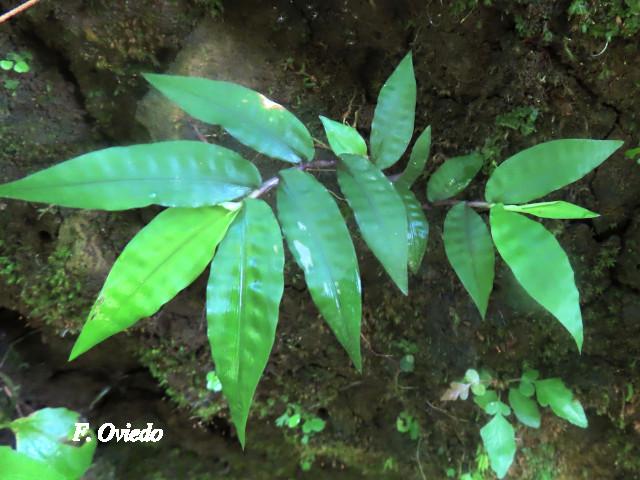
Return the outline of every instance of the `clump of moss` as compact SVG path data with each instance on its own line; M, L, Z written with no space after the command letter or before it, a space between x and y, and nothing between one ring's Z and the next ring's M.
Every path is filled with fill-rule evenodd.
M640 32L640 5L639 1L623 0L573 0L568 9L569 17L574 21L574 28L585 34L608 42L617 37L630 38Z

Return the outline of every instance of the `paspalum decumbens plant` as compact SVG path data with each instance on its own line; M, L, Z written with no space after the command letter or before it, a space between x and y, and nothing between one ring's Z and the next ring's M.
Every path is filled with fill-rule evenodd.
M331 159L314 160L316 151L310 131L291 113L263 95L236 84L199 78L151 74L144 77L156 88L197 120L223 127L234 138L262 154L292 164L264 183L256 167L237 153L223 147L195 141L174 141L105 149L80 156L17 181L0 186L0 196L76 208L118 210L157 205L167 207L132 239L115 263L71 353L71 359L156 312L211 265L206 301L209 337L212 355L241 443L245 444L245 427L254 392L273 346L284 283L284 255L282 233L297 264L303 271L312 300L360 371L361 286L357 258L350 234L333 195L307 171L317 167L336 167L339 184L365 241L402 293L408 293L408 268L416 272L424 255L429 229L422 205L410 188L423 173L432 140L430 127L417 136L405 172L391 179L382 172L402 158L414 134L416 83L410 54L405 57L381 89L373 118L369 146L355 128L321 117L333 155ZM494 245L529 294L561 321L581 348L582 326L578 295L569 261L554 237L529 215L556 218L588 218L596 214L564 202L527 203L578 179L605 161L623 142L588 140L559 140L538 145L509 158L494 171L487 184L485 201L467 202L449 200L465 188L482 166L480 157L474 154L448 160L430 177L427 189L428 205L454 205L445 221L444 235L447 257L484 317L494 277ZM277 216L260 197L275 187L277 191ZM491 233L475 209L490 210Z

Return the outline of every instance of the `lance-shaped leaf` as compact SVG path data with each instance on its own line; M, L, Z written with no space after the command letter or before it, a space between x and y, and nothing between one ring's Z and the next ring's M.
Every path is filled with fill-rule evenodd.
M429 225L425 216L422 206L413 193L409 190L400 185L395 184L396 189L403 201L407 217L408 251L408 266L413 273L417 273L423 259L427 246L429 231Z
M529 214L542 218L561 219L577 219L594 218L600 216L598 214L568 202L560 201L552 201L550 202L544 202L520 205L505 205L503 209L510 211Z
M167 302L196 279L204 270L212 258L216 247L224 236L237 211L230 211L222 207L203 207L198 209L178 208L168 209L160 213L131 240L114 264L81 332L73 348L70 358L72 360L107 338L135 324L139 319L153 315Z
M535 382L536 393L538 401L543 407L549 406L556 415L581 428L587 428L588 422L582 406L579 400L573 398L572 392L566 387L561 379L556 378L540 380Z
M416 84L411 53L408 53L385 83L380 91L372 122L370 142L371 150L371 156L380 169L385 169L398 161L407 148L413 134L416 100Z
M451 158L444 162L432 175L429 179L427 185L427 199L432 202L443 200L452 197L456 195L466 188L482 167L483 163L483 159L481 155L474 153L469 155Z
M408 292L408 273L407 216L403 202L393 185L380 169L363 157L344 154L338 168L338 183L355 215L355 218L363 237L367 244L405 296Z
M50 469L67 479L79 479L85 472L90 467L96 447L95 435L90 434L91 441L70 442L75 432L75 425L79 418L78 413L62 408L45 408L25 417L15 420L8 427L14 432L16 439L16 451L35 460L45 462Z
M243 86L229 82L209 80L204 78L168 75L146 74L145 79L172 101L193 117L204 122L221 126L231 135L244 144L267 156L294 163L300 162L301 158L312 159L315 153L312 138L305 126L288 110L259 93Z
M213 260L207 290L207 307L208 335L216 371L227 399L240 442L244 447L246 424L255 390L269 357L274 342L280 302L284 287L284 253L280 228L269 206L263 200L245 200L242 210L231 225Z
M449 212L445 220L443 237L446 255L454 270L473 300L483 318L486 313L490 294L493 286L495 265L495 254L489 231L481 216L464 203L457 203Z
M566 254L553 235L539 223L520 214L507 211L500 204L491 208L490 219L492 236L499 253L512 271L515 277L531 297L557 318L573 337L580 351L583 341L583 330L578 291L575 284L573 271Z
M36 479L57 480L79 480L76 478L71 478L61 474L52 469L46 462L35 460L24 454L18 452L9 447L4 446L0 446L0 470L3 480L32 480Z
M543 143L520 152L506 160L496 168L486 185L485 195L487 202L504 203L525 203L544 196L553 191L578 180L598 166L619 148L624 142L620 141L577 139L564 139Z
M336 155L340 155L344 153L367 156L367 147L365 141L355 128L332 120L323 116L320 116L328 140L332 150Z
M541 418L539 409L536 402L524 395L517 389L512 388L509 391L509 402L516 416L521 423L525 425L536 429L540 427L540 422Z
M481 437L486 451L489 457L491 468L499 479L502 479L506 474L513 461L516 451L515 432L511 424L500 414L496 414L492 420L480 430Z
M431 143L431 127L429 126L423 131L414 144L407 167L395 183L409 189L423 172L430 153Z
M297 263L304 272L307 285L314 302L359 371L361 370L360 336L361 314L361 287L356 254L350 235L343 218L334 200L324 187L310 175L297 169L280 171L281 182L277 191L278 214L287 243Z
M76 208L114 210L137 208L154 204L167 206L196 207L206 205L212 205L235 199L248 193L261 183L260 175L255 166L234 152L222 147L194 141L171 141L151 144L109 148L89 153L64 162L16 181L0 186L0 196Z

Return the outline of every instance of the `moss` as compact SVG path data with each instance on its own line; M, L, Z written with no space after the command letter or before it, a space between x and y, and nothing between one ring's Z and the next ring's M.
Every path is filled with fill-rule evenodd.
M619 0L573 0L568 9L568 14L572 21L574 29L597 39L603 39L608 42L618 37L625 38L630 38L640 32L640 5L637 1Z

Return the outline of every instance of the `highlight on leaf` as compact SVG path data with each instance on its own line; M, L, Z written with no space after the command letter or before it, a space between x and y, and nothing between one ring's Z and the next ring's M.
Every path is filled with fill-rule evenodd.
M481 155L477 153L451 158L445 161L431 176L427 184L427 197L430 202L433 202L447 199L456 195L466 188L480 170L483 164L483 159Z

